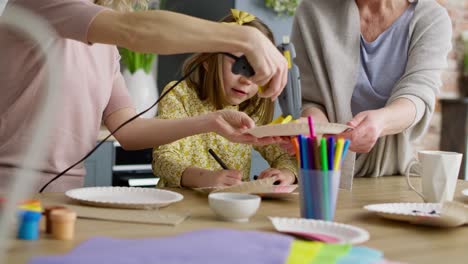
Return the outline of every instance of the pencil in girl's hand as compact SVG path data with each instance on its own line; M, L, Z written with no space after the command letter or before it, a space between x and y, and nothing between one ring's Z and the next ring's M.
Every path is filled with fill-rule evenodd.
M229 169L225 163L220 159L212 149L209 149L209 152L211 155L218 163L223 169L227 170Z

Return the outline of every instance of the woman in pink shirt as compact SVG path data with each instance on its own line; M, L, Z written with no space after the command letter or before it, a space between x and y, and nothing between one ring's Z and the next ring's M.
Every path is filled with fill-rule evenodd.
M46 20L57 32L59 37L52 40L52 48L60 54L60 66L63 71L61 86L63 92L60 110L57 114L55 126L50 134L51 142L45 163L39 169L42 175L39 187L80 159L95 146L100 126L102 121L110 131L114 131L118 126L136 114L119 69L119 56L116 46L125 47L136 51L163 54L194 52L225 52L245 54L256 73L251 80L260 85L270 84L262 96L276 98L286 84L287 64L284 58L267 38L254 28L211 22L167 11L151 11L129 12L123 11L131 1L122 0L106 1L95 1L110 3L118 12L86 0L9 0L4 13L9 12L10 5L16 5L29 10ZM46 74L42 56L37 50L37 45L26 37L0 25L0 153L0 186L5 187L15 167L19 165L25 145L32 144L30 125L34 119L40 97L43 93ZM138 118L124 127L114 135L125 149L132 150L148 148L168 143L193 134L215 132L234 142L253 143L271 143L271 139L257 139L242 133L242 128L254 126L254 122L244 113L233 111L220 111L191 118L172 120ZM45 191L60 191L83 186L84 164L80 164L49 186Z

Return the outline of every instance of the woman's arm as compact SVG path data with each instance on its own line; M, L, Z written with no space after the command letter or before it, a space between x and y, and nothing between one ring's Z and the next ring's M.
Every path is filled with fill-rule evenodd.
M244 128L249 128L254 126L253 122L245 113L234 111L223 110L193 117L174 119L156 119L138 118L128 124L121 129L114 135L124 149L131 150L144 149L169 143L188 136L204 133L214 132L224 137L233 142L244 143L257 143L262 141L250 135L242 133ZM131 108L124 108L113 113L105 120L105 124L109 131L114 131L116 128L136 114L135 110Z
M111 44L142 52L148 52L162 54L170 54L194 52L241 52L246 55L248 60L256 72L252 79L256 84L263 85L269 82L269 88L261 95L276 98L285 86L287 79L287 62L283 56L271 42L268 38L255 28L230 24L222 24L168 11L156 11L147 11L123 13L109 11L105 11L98 14L89 27L88 36L88 42Z
M376 143L379 138L384 136L397 134L402 132L413 124L416 116L416 106L411 100L404 98L399 98L388 105L382 108L375 110L364 111L356 115L356 116L346 124L354 128L351 132L346 132L341 135L351 140L350 150L360 153L366 153L370 151Z
M416 107L414 103L410 100L405 98L399 98L394 101L385 107L381 109L382 115L382 119L385 120L382 129L380 136L385 136L390 135L397 134L402 132L413 124L415 120L416 116Z
M452 26L447 11L439 6L435 6L421 11L420 17L413 30L405 72L393 89L387 105L381 109L363 112L355 116L349 123L358 128L344 135L352 138L350 150L357 152L369 152L377 141L378 136L383 136L407 132L406 128L411 134L411 139L415 139L423 135L430 122L435 105L435 98L442 84L441 79L441 73L447 66L447 55L451 47Z
M302 112L301 116L304 117L312 116L312 117L314 120L314 122L323 123L329 123L329 121L327 117L324 112L321 109L311 106L308 107L303 109ZM303 122L307 122L306 120L302 120Z

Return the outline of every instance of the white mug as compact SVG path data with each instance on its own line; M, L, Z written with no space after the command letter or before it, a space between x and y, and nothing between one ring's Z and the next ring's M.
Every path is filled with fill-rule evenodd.
M454 193L463 154L454 152L434 151L419 151L418 154L419 161L413 160L409 165L406 173L406 177L409 187L422 197L425 202L438 203L445 201L449 201L453 200ZM422 193L417 190L411 185L409 175L410 177L410 173L412 165L420 165L421 169L420 173L422 185Z

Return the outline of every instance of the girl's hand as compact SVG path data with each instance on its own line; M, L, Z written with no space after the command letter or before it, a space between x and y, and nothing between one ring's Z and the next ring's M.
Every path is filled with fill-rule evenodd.
M232 186L240 184L242 181L242 172L238 170L220 170L216 171L210 171L209 175L207 175L208 182L207 182L205 186L212 187L219 187Z
M261 173L258 177L258 179L262 179L266 178L273 177L278 181L279 181L279 185L289 185L294 184L294 183L296 179L295 175L289 170L287 169L282 169L270 168L261 172Z
M378 139L382 134L384 128L385 122L381 115L383 114L378 110L372 110L359 113L350 121L346 124L348 125L354 128L354 129L348 132L345 132L339 135L340 136L351 139L351 142L349 148L352 151L359 153L368 153L374 146Z
M277 138L271 137L258 138L254 136L247 133L244 133L246 129L252 128L255 126L255 122L246 114L243 112L231 110L221 110L208 114L209 118L212 118L213 122L211 122L213 127L212 131L220 135L233 142L238 143L261 145L276 143Z
M230 186L236 185L242 183L242 175L241 171L237 170L219 170L215 171L196 167L191 166L191 167L186 168L182 175L181 180L181 186L190 188L207 187Z

